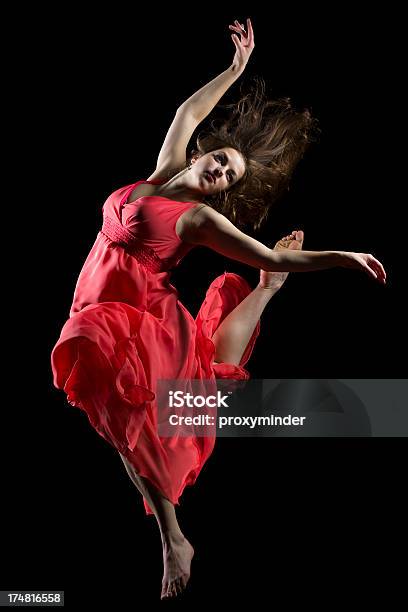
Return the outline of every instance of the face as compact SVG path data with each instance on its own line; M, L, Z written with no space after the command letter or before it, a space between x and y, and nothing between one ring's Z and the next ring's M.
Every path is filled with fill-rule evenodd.
M236 149L229 147L225 147L207 153L197 158L192 158L191 178L200 185L200 192L210 195L228 189L242 178L245 172L245 163L243 157Z

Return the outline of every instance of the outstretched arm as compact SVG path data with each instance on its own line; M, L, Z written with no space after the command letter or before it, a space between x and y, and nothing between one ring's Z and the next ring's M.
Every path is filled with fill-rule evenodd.
M186 162L186 150L191 137L197 127L214 108L222 96L239 77L244 70L254 47L254 40L252 26L248 18L247 23L248 33L238 22L228 27L235 32L232 37L236 50L232 63L228 68L200 89L184 102L177 110L174 118L165 138L157 160L156 169L153 177L157 178L173 169L181 167ZM240 34L241 38L236 34Z
M314 271L336 267L343 267L359 269L367 273L381 283L385 283L386 275L382 264L370 254L339 251L274 250L241 231L223 215L208 206L202 206L192 218L187 241L194 244L206 246L223 255L254 267L268 271L301 272Z

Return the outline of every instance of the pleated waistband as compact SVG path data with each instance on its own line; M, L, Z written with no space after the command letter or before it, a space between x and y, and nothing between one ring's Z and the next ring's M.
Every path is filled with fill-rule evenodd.
M152 272L157 273L169 270L174 262L171 258L162 259L149 247L138 242L136 237L119 223L105 215L103 222L101 232L106 236L114 243L122 247L140 263Z

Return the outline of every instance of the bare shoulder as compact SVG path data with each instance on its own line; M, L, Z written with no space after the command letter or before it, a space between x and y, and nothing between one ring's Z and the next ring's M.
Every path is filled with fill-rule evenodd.
M183 213L176 222L176 234L185 242L193 244L198 244L198 230L201 226L206 215L203 209L210 209L210 207L204 203L200 202Z
M200 202L181 215L177 223L176 230L179 236L186 242L193 244L202 244L204 234L211 231L211 229L224 224L230 224L226 217L212 208L207 204Z
M194 225L198 232L210 232L217 229L224 231L228 228L233 231L239 231L236 227L226 216L207 205L204 204L197 207L194 217Z
M192 218L194 224L196 228L210 227L215 225L224 221L229 223L226 217L214 209L210 206L204 203L198 203L192 210L193 213Z

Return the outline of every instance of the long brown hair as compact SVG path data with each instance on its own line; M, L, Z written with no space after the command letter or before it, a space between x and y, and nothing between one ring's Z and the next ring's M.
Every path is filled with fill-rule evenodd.
M204 154L223 147L231 147L239 151L243 157L246 165L246 170L242 178L228 189L216 194L204 197L203 201L225 216L239 228L250 228L256 231L266 219L272 204L276 202L288 188L293 171L310 143L320 131L317 126L318 122L307 109L300 111L295 110L289 97L284 97L273 100L266 99L264 79L253 76L254 84L248 93L243 94L241 84L241 97L237 103L216 106L231 112L226 119L213 118L209 127L198 134L196 141L196 148L190 153L189 162L194 154Z

